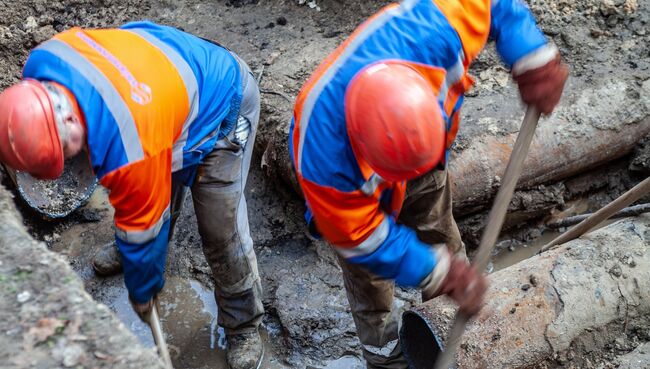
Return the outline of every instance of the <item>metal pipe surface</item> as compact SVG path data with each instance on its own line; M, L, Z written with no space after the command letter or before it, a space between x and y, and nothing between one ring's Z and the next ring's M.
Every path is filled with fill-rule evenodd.
M555 249L528 259L490 275L490 287L486 295L486 304L482 310L468 325L455 358L458 368L474 369L528 368L558 352L566 351L575 339L590 332L597 332L605 326L616 321L647 317L650 312L650 215L644 214L635 218L623 219ZM400 336L403 351L412 369L430 369L444 347L456 312L456 306L447 298L442 296L414 308L404 314Z
M538 126L527 158L517 188L525 188L556 181L572 176L621 157L630 152L642 138L650 133L650 118L646 117L642 120L634 123L612 122L608 130L588 125L582 125L579 134L572 131L573 122L551 119ZM499 136L485 135L475 141L466 149L452 156L449 167L453 179L452 190L454 201L454 214L458 216L468 214L479 210L494 196L501 180L499 176L503 173L508 159L511 153L516 134Z

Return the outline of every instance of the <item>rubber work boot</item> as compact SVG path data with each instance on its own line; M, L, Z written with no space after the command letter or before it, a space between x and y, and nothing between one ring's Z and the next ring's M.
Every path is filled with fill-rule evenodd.
M252 333L235 334L227 336L227 349L226 358L230 369L259 369L263 358L264 350L259 332L254 332Z
M93 268L98 276L107 277L115 275L122 271L122 260L120 252L114 242L110 242L100 247L99 251L94 256L92 264Z

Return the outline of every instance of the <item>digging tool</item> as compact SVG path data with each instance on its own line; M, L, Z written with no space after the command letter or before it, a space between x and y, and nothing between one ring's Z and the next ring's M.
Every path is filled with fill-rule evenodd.
M637 216L644 213L650 212L650 203L645 203L627 207L613 214L610 219L622 218L624 217ZM592 216L595 213L589 213L573 216L568 217L548 223L546 227L553 228L560 228L569 227L577 224Z
M588 232L619 211L650 192L650 176L628 191L575 226L553 240L543 247L538 253L541 253L550 249L554 246L559 245L574 239Z
M163 333L162 328L157 310L157 305L155 302L149 314L146 315L146 320L149 325L151 329L154 340L157 346L162 359L167 369L173 369L170 355L164 337Z
M473 263L480 272L485 270L501 228L518 179L522 171L524 159L526 158L541 113L535 108L530 105L527 110L519 133L515 142L499 189L493 206L489 214L488 221L481 240L477 254ZM437 359L434 368L439 369L448 369L453 362L456 350L460 344L460 340L470 317L458 311L446 343L446 348Z
M83 152L78 155L65 161L63 174L56 180L40 180L23 171L16 171L3 164L4 169L15 186L20 196L29 206L46 219L56 219L65 217L88 202L98 183L86 154Z

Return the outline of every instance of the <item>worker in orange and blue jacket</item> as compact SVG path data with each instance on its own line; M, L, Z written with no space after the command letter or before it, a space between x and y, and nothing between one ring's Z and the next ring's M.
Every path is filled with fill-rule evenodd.
M125 281L133 307L142 316L151 310L154 298L162 289L167 246L187 188L191 187L196 215L205 255L213 271L219 323L225 329L228 342L227 361L232 369L258 368L263 352L258 327L264 314L261 298L261 285L251 238L243 190L245 186L259 117L259 89L247 65L233 53L218 45L172 28L148 22L134 22L117 29L89 30L74 28L61 33L35 48L30 54L24 68L22 81L0 94L0 160L15 169L26 171L39 178L54 179L62 174L65 158L73 157L84 150L100 183L110 191L109 198L115 210L116 243L121 254Z
M466 258L453 255L464 254L463 242L452 214L450 180L446 170L447 153L458 131L463 94L473 83L467 69L490 37L504 61L511 68L524 102L549 115L560 98L568 72L555 47L548 43L527 7L518 0L406 0L399 4L389 5L366 21L320 65L298 95L289 137L289 144L296 175L307 204L306 218L311 233L325 238L337 251L352 312L368 368L406 368L398 341L397 322L393 309L394 284L421 288L424 300L446 293L468 314L475 314L480 309L486 282L483 274L467 264Z

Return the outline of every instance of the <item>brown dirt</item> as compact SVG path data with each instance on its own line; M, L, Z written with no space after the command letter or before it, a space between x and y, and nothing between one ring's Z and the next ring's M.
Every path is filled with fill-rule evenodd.
M72 26L99 27L118 25L128 20L147 18L216 40L235 51L249 63L254 73L261 76L262 116L253 166L246 192L252 231L264 284L264 303L267 313L264 324L269 336L271 356L276 366L349 368L359 366L359 347L343 293L339 272L326 244L310 242L303 234L303 204L280 178L287 176L275 162L282 161L286 170L286 135L294 98L302 84L319 62L363 20L388 1L317 0L314 9L303 1L285 0L259 2L254 0L234 0L214 2L169 0L92 0L58 1L31 0L19 2L0 0L0 88L16 82L28 50L57 32ZM603 1L564 1L534 1L532 7L547 34L554 39L572 67L571 89L579 90L608 79L635 81L628 94L632 101L641 101L644 93L643 85L650 77L648 18L649 0ZM124 320L130 311L115 306L124 292L121 276L102 280L93 275L89 262L97 247L112 239L111 210L101 192L84 208L65 219L45 224L22 206L30 231L56 251L64 255L84 281L86 289L94 298L115 308ZM464 114L465 122L454 150L461 151L481 132L503 134L515 131L519 120L514 115L519 112L518 99L505 69L500 67L493 49L489 47L472 68L479 81L468 99ZM607 167L590 179L568 181L519 194L518 210L527 210L534 200L540 200L542 213L586 194L594 194L600 205L640 179L626 175L630 158L625 158L621 168L608 172ZM193 279L209 290L212 285L210 272L202 253L194 216L188 198L171 247L168 264L168 278ZM197 347L208 345L209 335L191 347L173 339L183 336L183 328L171 328L173 342L187 358L180 367L195 368L206 364L190 358L213 358L199 353ZM605 346L615 344L616 334L597 342L576 343L575 358L587 358L596 353L607 353ZM287 301L328 301L329 305L308 306L315 310L306 315L288 305ZM537 221L526 218L530 227L518 237L516 231L509 239L525 238L541 233ZM399 291L400 301L406 306L417 301L414 292ZM643 104L632 104L622 112L628 118L638 116ZM469 243L480 233L480 226L466 226L464 232ZM579 359L566 361L550 359L548 364L570 369ZM206 319L203 323L191 322L192 329L211 329L209 319L197 313L197 319ZM636 338L627 337L617 354L632 349ZM638 335L638 341L650 340L648 336ZM475 223L480 224L485 215L479 214ZM178 296L171 290L170 301ZM487 115L493 118L489 121L480 118ZM585 190L586 184L598 183ZM595 124L606 124L596 118Z

